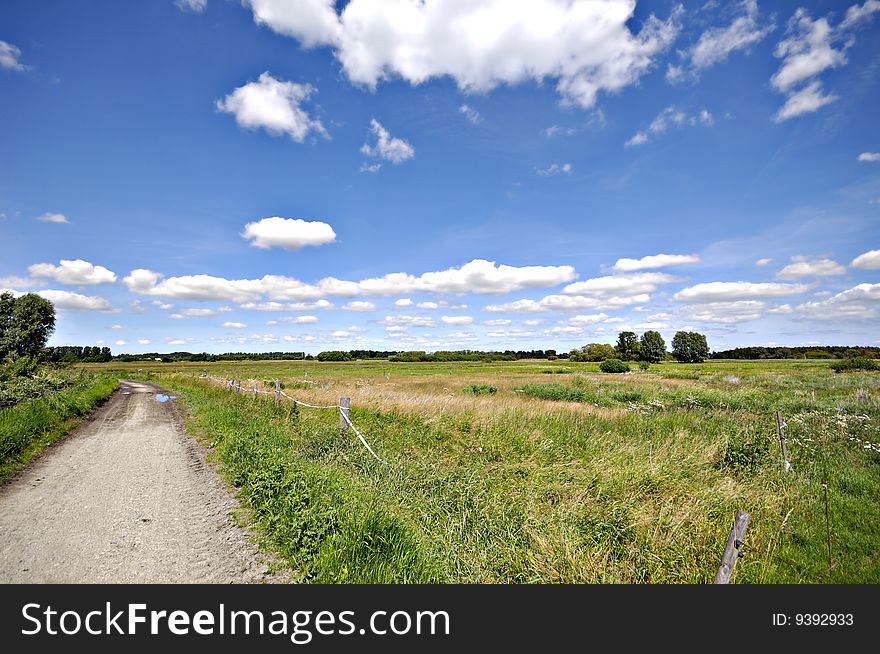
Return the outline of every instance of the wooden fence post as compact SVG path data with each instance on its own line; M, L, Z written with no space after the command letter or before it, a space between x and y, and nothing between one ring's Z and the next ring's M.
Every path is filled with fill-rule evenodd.
M254 382L252 399L256 399L257 395L257 386L256 382Z
M340 430L345 434L349 428L347 418L349 417L350 403L350 397L340 397Z
M781 413L777 410L776 414L777 424L783 462L784 472L786 473L790 470L791 465L788 457L785 436L785 424L781 417Z
M275 405L278 406L280 399L280 382L277 380L275 380Z
M241 380L239 379L236 384L236 392L240 394L241 390Z
M743 555L739 550L743 542L750 518L748 513L741 511L737 511L735 518L733 527L728 537L721 563L715 577L715 584L728 584L736 562Z

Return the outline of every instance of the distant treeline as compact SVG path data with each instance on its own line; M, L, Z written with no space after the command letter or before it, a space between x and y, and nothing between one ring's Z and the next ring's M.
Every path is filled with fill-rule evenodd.
M263 352L259 353L249 352L240 352L219 354L180 352L163 353L123 354L113 357L115 361L127 362L146 361L179 362L203 362L257 360L310 360L314 357L303 352L282 352Z
M472 350L461 350L459 351L437 351L430 354L424 351L415 351L399 352L387 359L393 362L441 362L464 361L479 361L483 362L500 361L512 361L524 359L544 359L567 358L568 354L558 357L555 350L543 350L517 351L507 350L502 352L496 351L487 352Z
M112 354L109 347L89 346L57 346L55 347L44 347L40 352L40 356L43 360L55 363L65 363L88 362L92 363L101 362L109 362L112 358Z
M710 358L716 359L845 359L857 357L880 358L880 347L862 346L864 347L842 346L800 347L775 347L756 346L752 347L744 347L710 353Z
M423 351L388 351L368 350L326 351L313 355L302 352L277 352L255 353L242 352L217 354L181 352L164 353L122 354L112 357L114 361L126 362L149 361L176 362L197 362L259 360L308 360L331 361L368 360L374 359L398 362L497 361L513 361L523 359L541 359L568 358L568 353L557 354L555 350L492 351L488 352L473 350L427 352ZM72 347L68 348L47 348L61 350L68 349L73 351L90 349ZM88 361L81 357L79 361Z

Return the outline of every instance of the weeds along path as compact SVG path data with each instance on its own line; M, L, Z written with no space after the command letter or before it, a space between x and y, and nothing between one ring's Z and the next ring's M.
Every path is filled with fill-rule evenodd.
M263 581L267 567L243 530L234 524L230 515L237 503L205 460L198 445L187 436L171 404L158 401L156 388L146 383L123 381L118 391L93 420L50 449L0 489L0 582L5 583L246 583Z

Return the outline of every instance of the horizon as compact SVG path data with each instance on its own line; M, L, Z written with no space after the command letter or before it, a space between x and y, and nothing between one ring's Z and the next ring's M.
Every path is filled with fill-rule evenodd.
M403 16L389 2L302 0L298 10L280 0L185 0L122 4L104 0L77 6L56 0L0 6L0 137L5 155L0 166L0 291L36 292L54 303L58 321L48 346L107 346L124 354L343 351L554 350L567 353L588 343L614 343L620 331L659 331L669 347L675 331L705 333L711 352L747 347L877 347L880 343L880 136L875 115L880 95L880 3L816 1L779 5L751 0L735 3L542 0L515 6L494 1L410 6Z

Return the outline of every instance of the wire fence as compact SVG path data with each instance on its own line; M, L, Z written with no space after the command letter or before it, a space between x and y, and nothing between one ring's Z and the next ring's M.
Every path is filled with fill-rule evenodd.
M388 464L373 449L362 434L351 421L349 414L349 397L340 398L340 404L330 405L312 405L292 397L280 389L280 382L275 380L275 391L260 389L256 382L250 392L245 388L244 393L250 393L254 399L259 395L274 396L276 407L280 402L282 397L298 406L319 410L338 410L340 418L340 428L344 431L351 429L363 445L376 460L384 464ZM239 394L243 392L241 386L241 379L221 378L210 376L206 372L197 376L200 381L211 382L223 385L226 390L232 390Z

